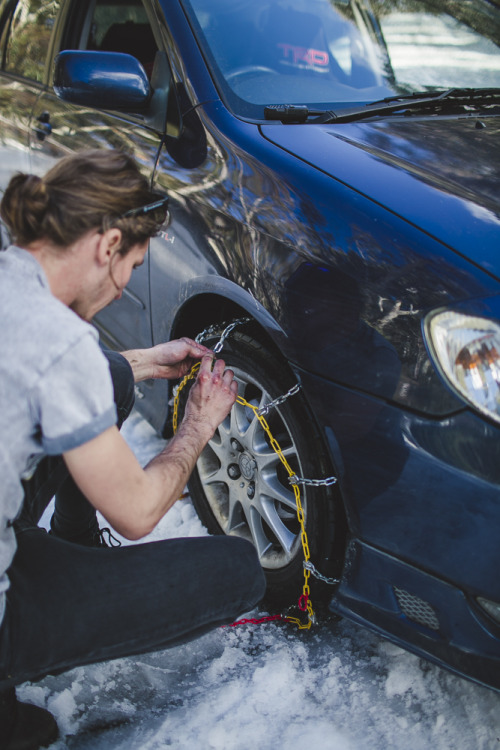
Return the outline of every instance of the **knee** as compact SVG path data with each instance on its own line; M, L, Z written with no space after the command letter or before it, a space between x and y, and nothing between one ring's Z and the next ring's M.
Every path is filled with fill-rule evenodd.
M120 353L109 350L103 350L108 361L114 390L114 397L118 415L118 427L120 427L132 410L135 401L134 380L132 369L129 362Z

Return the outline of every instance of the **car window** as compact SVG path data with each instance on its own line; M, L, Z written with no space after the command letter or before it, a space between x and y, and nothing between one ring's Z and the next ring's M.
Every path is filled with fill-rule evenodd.
M312 100L329 101L340 92L353 99L354 90L369 87L380 90L384 82L385 51L378 45L374 32L362 16L354 18L344 3L333 4L326 0L293 0L289 1L255 0L224 5L218 0L186 0L194 11L204 43L230 91L251 103L298 103Z
M21 0L17 4L10 19L10 23L5 26L5 32L7 36L4 56L3 67L7 71L39 82L43 81L45 65L51 33L60 4L59 0Z
M455 87L500 87L500 15L497 8L484 0L470 0L466 3L443 0L241 0L229 3L224 0L181 0L223 96L230 107L240 114L259 115L266 104L305 104L323 109L367 103L387 96Z
M112 0L97 0L92 6L90 15L84 29L84 33L80 47L84 49L104 51L121 52L131 54L141 62L150 77L152 71L157 47L153 32L143 3L138 0L126 2L112 2Z
M380 22L383 35L390 53L391 64L398 87L402 89L417 89L481 87L500 87L500 54L499 45L464 23L446 13L434 14L420 10L420 12L408 11L404 13L396 10L380 16Z

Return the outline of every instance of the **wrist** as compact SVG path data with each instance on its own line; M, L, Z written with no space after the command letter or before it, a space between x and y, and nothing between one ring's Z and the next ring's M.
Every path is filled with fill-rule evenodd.
M213 436L216 429L208 418L200 415L186 414L185 415L180 425L178 433L188 432L191 435L195 435L203 448Z
M152 367L147 354L148 350L142 349L137 349L135 350L128 350L121 353L127 360L131 366L133 374L134 380L136 383L152 377Z

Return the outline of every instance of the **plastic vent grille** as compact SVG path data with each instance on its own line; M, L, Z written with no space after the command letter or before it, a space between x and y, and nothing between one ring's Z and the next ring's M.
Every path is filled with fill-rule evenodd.
M402 612L407 618L420 625L435 631L439 630L439 621L433 608L428 603L416 596L400 588L394 587L394 591L400 608Z

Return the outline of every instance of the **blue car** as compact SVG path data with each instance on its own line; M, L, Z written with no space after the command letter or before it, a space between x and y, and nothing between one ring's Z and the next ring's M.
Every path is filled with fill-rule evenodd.
M188 487L195 506L208 530L252 539L267 576L269 606L297 617L306 626L324 608L356 621L415 653L484 685L500 690L500 7L495 0L95 0L0 0L0 190L16 170L44 173L59 156L84 148L120 148L134 154L155 191L170 196L170 223L150 244L146 263L136 271L125 294L95 318L104 345L120 350L149 346L173 337L190 336L216 347L238 378L240 399L200 458ZM164 381L144 382L137 392L137 408L166 437L190 383L175 395Z

